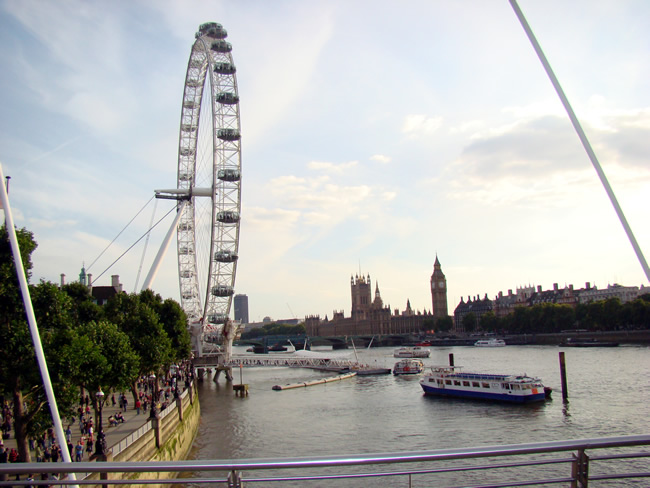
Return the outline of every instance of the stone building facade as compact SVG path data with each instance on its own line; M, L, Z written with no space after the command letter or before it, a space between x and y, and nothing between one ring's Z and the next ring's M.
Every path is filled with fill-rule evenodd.
M344 312L335 310L331 320L326 317L322 321L318 315L305 317L305 325L307 334L313 336L354 336L363 335L367 336L412 333L418 333L429 323L433 321L433 315L429 312L421 312L412 310L409 299L404 310L391 312L390 306L385 306L377 283L375 286L373 298L371 278L369 274L365 276L361 275L352 276L350 280L352 309L350 317L345 317Z

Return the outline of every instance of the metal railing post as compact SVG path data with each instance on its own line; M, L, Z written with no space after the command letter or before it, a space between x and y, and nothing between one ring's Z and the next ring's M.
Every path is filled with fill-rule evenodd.
M589 470L589 458L584 449L579 449L577 455L573 453L572 472L571 478L572 476L571 488L588 488L589 476L588 472Z
M242 488L243 484L240 477L240 473L236 470L232 470L229 475L228 478L228 485L227 483L228 488Z

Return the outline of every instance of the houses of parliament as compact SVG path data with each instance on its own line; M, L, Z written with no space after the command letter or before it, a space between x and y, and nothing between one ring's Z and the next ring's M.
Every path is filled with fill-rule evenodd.
M415 312L407 299L406 308L402 311L396 309L392 312L389 306L385 306L382 300L378 284L374 288L374 298L370 275L351 276L350 280L352 309L350 317L345 317L343 311L334 311L332 318L321 320L319 316L310 316L305 318L305 325L307 334L313 336L377 335L417 333L434 328L435 320L448 316L447 299L447 282L437 256L430 282L432 301L431 311Z

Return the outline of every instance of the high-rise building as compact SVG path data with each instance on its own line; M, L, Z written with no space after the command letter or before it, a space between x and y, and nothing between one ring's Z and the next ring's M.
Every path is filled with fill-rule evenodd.
M234 319L239 321L243 324L249 323L248 297L244 294L238 294L234 296Z
M445 276L441 269L440 263L436 254L436 259L434 265L434 270L431 278L432 314L435 319L447 317L448 315L447 300L447 285Z

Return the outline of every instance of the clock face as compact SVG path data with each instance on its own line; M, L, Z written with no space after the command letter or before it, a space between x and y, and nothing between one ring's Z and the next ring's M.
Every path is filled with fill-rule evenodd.
M444 281L440 281L439 283L439 287L442 288L444 288L445 284L445 282Z

